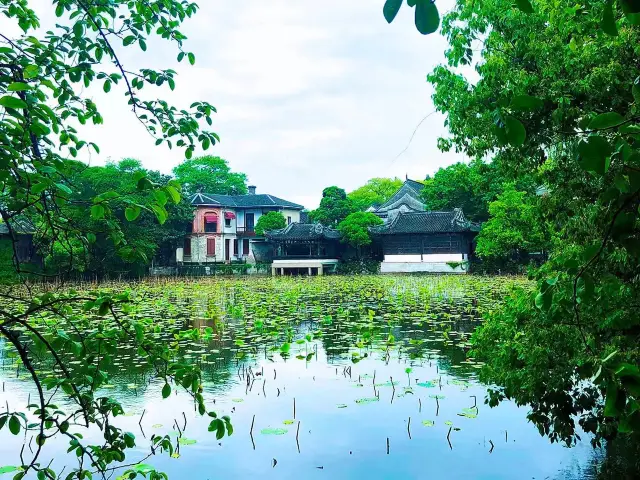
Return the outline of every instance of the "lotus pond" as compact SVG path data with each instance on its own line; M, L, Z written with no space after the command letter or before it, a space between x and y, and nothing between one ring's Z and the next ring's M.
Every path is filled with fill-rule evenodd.
M592 450L587 440L572 449L549 443L527 419L527 408L506 402L493 409L484 404L486 386L477 380L482 364L469 357L470 338L483 313L495 307L513 285L527 283L524 279L502 277L412 276L374 276L370 277L242 278L104 285L113 291L130 288L137 302L129 314L154 324L158 342L173 342L175 332L197 327L201 337L181 341L185 359L199 364L204 373L204 396L219 414L231 415L234 433L219 440L207 429L208 423L196 414L191 398L174 390L169 398L162 400L163 383L154 381L149 364L137 363L131 345L121 345L117 362L109 366L110 382L105 388L122 403L127 414L115 418L119 426L136 434L137 448L126 461L144 458L149 450L149 438L154 434L175 436L179 451L173 458L161 454L146 460L174 479L252 478L342 478L535 479L593 478L604 453ZM16 357L10 346L0 343L0 404L16 408L27 403L33 392L28 375L16 367ZM0 433L0 465L14 465L23 442L5 429ZM47 442L47 453L59 469L66 463L66 440Z

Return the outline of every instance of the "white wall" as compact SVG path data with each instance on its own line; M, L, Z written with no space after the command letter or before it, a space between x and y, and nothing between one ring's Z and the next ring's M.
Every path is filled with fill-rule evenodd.
M458 253L456 254L432 254L416 255L384 255L384 262L422 263L435 263L460 262L467 259L465 254Z
M292 223L296 223L300 221L300 210L284 209L281 212L285 218L285 221L289 215L290 217L291 215L291 221Z

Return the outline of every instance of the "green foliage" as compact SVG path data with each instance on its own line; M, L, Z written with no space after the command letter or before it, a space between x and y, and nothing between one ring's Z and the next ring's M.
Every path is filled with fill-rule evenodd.
M255 228L255 233L260 236L264 235L265 231L275 230L284 228L287 224L283 214L280 212L272 211L265 214L261 215L256 223Z
M476 252L478 256L485 258L503 257L508 258L519 258L528 253L540 252L546 250L549 245L549 232L540 211L537 198L517 190L513 184L509 184L496 200L489 205L490 219L482 225L482 228L477 238Z
M503 188L503 184L509 180L500 170L497 164L476 160L468 164L458 163L439 169L432 178L426 178L425 187L422 191L422 197L428 210L450 210L454 208L461 208L468 219L475 222L487 221L489 214L488 210L490 202L494 201ZM518 180L516 185L528 191L532 191L534 187L532 175L528 175Z
M634 13L638 2L622 1L614 12L610 1L597 1L580 7L571 2L527 1L492 0L485 2L460 2L444 17L442 31L450 43L446 66L439 66L427 77L435 87L434 102L439 111L446 113L450 136L439 141L440 148L460 151L473 158L489 157L506 179L539 178L546 191L538 203L512 190L494 204L495 219L490 220L479 240L480 253L535 248L546 225L552 228L550 260L533 275L538 281L535 291L514 291L504 308L495 310L474 338L478 355L487 362L483 380L501 385L488 399L492 406L506 397L531 406L530 419L554 441L576 442L576 419L585 431L594 434L593 443L640 430L640 377L637 370L640 354L637 348L640 288L636 277L640 267L640 148L638 114L640 74L637 64L640 42L639 19ZM472 84L455 71L459 66L471 64L477 54L478 80ZM482 38L481 51L474 53L471 44Z
M323 197L318 208L308 213L309 217L313 222L317 222L327 226L334 226L338 224L350 214L357 210L352 200L348 198L344 189L334 186L323 189Z
M99 127L104 122L98 106L88 93L99 87L116 99L124 97L128 110L143 124L154 143L184 149L184 156L190 159L197 145L205 150L219 140L217 134L202 128L201 122L212 126L213 105L198 101L180 110L162 99L161 87L175 88L175 70L138 67L129 53L126 70L120 55L130 48L146 50L149 39L165 40L178 50L178 62L187 57L191 65L196 61L193 53L184 51L185 36L180 30L182 22L196 13L198 6L186 0L145 1L141 0L114 0L99 2L53 0L57 24L45 31L27 0L0 0L0 11L5 23L0 59L0 213L13 243L18 242L15 227L20 217L29 218L37 227L36 243L43 245L48 255L60 258L55 271L71 271L92 261L107 262L114 257L96 258L94 248L110 249L123 259L148 259L151 252L144 230L167 222L170 213L181 201L179 183L141 169L134 160L101 169L87 168L73 159L100 152L99 146L80 137L76 125ZM191 396L200 415L207 413L200 383L200 369L180 361L180 346L156 342L151 324L125 315L133 302L128 292L91 291L81 295L56 289L39 293L29 288L1 300L0 334L14 350L34 385L33 402L25 411L0 413L0 425L7 422L11 433L31 432L23 437L36 439L22 458L22 470L14 478L57 478L63 474L46 466L42 453L52 443L69 442L68 451L78 464L66 470L65 478L109 477L136 444L134 435L114 425L113 418L125 412L117 400L97 391L109 381L105 366L111 363L119 345L129 341L135 346L131 361L152 364L157 378L180 387ZM151 453L174 454L170 437L153 436ZM41 354L50 358L56 375L44 376L39 361ZM149 479L167 478L152 468L143 473ZM98 434L84 440L77 424ZM60 409L53 404L55 393L66 396ZM98 328L88 328L89 318L102 317ZM138 473L131 467L122 474L133 479ZM132 233L135 224L141 226L138 238ZM121 179L104 173L113 169ZM26 418L35 420L35 426L28 424Z
M380 261L367 258L361 258L340 262L337 267L337 273L344 275L361 275L378 274L380 271Z
M370 227L382 224L383 222L379 217L372 213L368 212L355 212L350 214L342 221L338 225L337 229L342 235L341 241L350 245L358 249L363 246L370 245L372 240L369 230Z
M68 204L61 207L65 216L86 231L92 232L91 241L83 242L76 239L57 239L52 242L43 241L46 269L53 274L67 271L84 272L100 276L119 274L143 275L152 258L169 259L176 247L181 244L187 227L192 221L192 209L187 201L180 202L180 186L170 177L154 171L144 169L139 161L134 159L124 159L116 164L110 163L103 167L88 167L78 162L68 178L75 188ZM121 222L120 234L126 243L114 244L108 231L103 231L104 213L102 204L93 204L91 216L86 214L86 205L101 193L112 198L109 207L112 216ZM163 192L139 190L136 179L142 176L155 185L165 187ZM159 201L166 214L144 206L154 200ZM157 220L158 212L166 219L161 225Z
M183 185L187 194L192 195L197 192L217 194L238 195L247 193L247 176L243 173L232 172L226 160L215 156L208 155L185 160L173 169L174 175L178 182Z
M394 193L400 189L403 183L402 180L395 178L373 178L368 180L366 184L349 193L347 196L352 202L354 206L357 210L364 211L370 207L376 205L380 205L384 203L392 197Z

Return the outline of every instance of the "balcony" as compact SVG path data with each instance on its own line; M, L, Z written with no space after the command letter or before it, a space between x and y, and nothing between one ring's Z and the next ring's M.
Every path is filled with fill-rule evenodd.
M250 227L238 226L237 225L236 230L237 235L247 237L255 237L256 235L255 231L255 227Z

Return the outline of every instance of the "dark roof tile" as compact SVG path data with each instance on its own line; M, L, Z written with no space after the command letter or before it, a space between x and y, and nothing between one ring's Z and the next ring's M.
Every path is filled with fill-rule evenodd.
M452 233L472 231L477 231L476 225L466 219L461 209L455 209L451 211L401 212L385 224L370 229L372 233L381 235L390 234L425 233Z
M241 208L264 207L278 207L303 210L303 206L280 198L272 195L266 194L227 195L217 194L197 193L191 199L191 205L204 205Z
M295 222L282 229L265 232L265 237L272 240L315 240L326 239L337 240L341 238L341 234L336 230L317 223L313 224L304 224Z

